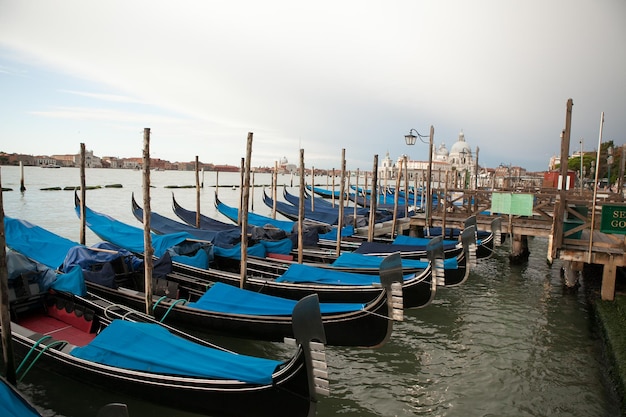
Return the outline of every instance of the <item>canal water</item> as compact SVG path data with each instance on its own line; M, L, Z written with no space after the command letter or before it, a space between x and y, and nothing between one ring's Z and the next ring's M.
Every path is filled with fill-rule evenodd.
M546 262L547 244L546 239L530 238L530 258L527 264L519 266L509 264L507 244L498 249L492 258L480 261L465 284L455 288L439 288L433 303L425 308L405 311L404 321L396 325L389 344L377 349L327 347L331 395L320 399L317 415L355 417L386 416L581 416L620 416L619 404L603 355L602 344L595 332L583 285L577 292L564 291L558 261L551 265ZM46 187L70 187L80 184L79 169L48 169L24 167L26 192L20 192L20 168L3 166L0 171L2 186L14 189L3 193L5 215L25 219L71 239L78 240L79 222L73 210L73 193L69 191L40 191ZM57 375L47 375L34 368L18 386L38 405L46 416L94 417L99 407L110 402L126 402L131 416L195 416L176 410L177 398L171 398L171 408L162 407L112 392L102 391ZM142 203L141 171L87 169L87 186L103 186L87 192L87 206L131 224L140 226L131 213L131 193ZM195 185L195 174L191 172L160 171L151 173L151 209L174 219L171 207L172 192L183 207L195 210L196 192L194 188L169 188ZM236 206L240 175L208 173L202 174L201 212L224 220L213 207L216 180L221 201ZM281 344L212 338L228 347L245 353L275 358L288 357L291 349ZM270 184L270 175L255 175L254 211L266 215L271 212L262 202L262 184ZM297 185L298 180L279 176L279 184ZM97 238L88 231L87 245L97 242ZM324 176L314 181L323 186L327 180ZM104 187L112 184L122 184L121 188Z

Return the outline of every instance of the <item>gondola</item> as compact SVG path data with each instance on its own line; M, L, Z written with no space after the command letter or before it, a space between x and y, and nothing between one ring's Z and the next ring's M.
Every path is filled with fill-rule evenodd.
M304 217L308 220L330 225L337 225L339 218L339 207L323 207L313 210L307 205L304 206ZM297 221L299 216L299 206L281 201L274 201L263 189L263 201L267 207L272 208L290 220ZM362 208L357 210L356 218L354 218L353 209L345 208L344 213L344 224L354 223L360 226L365 226L369 224L369 209ZM393 212L385 211L376 211L375 216L375 223L382 223L393 219ZM404 211L398 214L398 218L406 217Z
M294 265L286 275L280 276L281 280L258 276L251 270L245 280L245 288L252 291L297 300L306 295L317 293L321 302L368 303L377 298L384 289L378 276L366 274L355 274L324 270L321 277L319 268L305 265ZM439 245L434 242L429 251L429 260L428 267L420 273L402 277L402 298L404 308L415 308L427 306L433 299L437 283L433 280L433 270L436 275L439 269L433 268L433 260L442 257ZM88 227L103 240L124 248L136 254L143 254L142 246L134 241L142 240L142 230L119 222L110 217L91 210L86 210ZM240 274L185 264L173 259L172 266L174 275L191 282L195 280L221 282L236 286L241 286ZM115 225L122 226L124 230L134 229L135 238L131 239L115 232ZM303 277L308 278L309 282L302 282ZM77 213L80 217L80 211L77 206Z
M325 338L317 298L313 296L305 298L296 305L293 314L295 341L295 353L285 360L255 357L235 353L161 323L143 313L117 305L92 294L71 293L67 290L83 279L81 268L76 268L66 274L60 274L36 264L19 254L9 250L21 260L7 263L20 266L9 273L9 302L12 320L10 326L15 355L20 364L16 370L20 381L28 377L28 371L34 367L109 391L135 396L144 400L189 412L219 416L307 417L314 415L319 395L328 395L327 370L324 353Z
M286 257L271 251L269 247L266 255L248 251L247 268L262 274L268 273L271 277L275 278L282 274L294 262L293 257ZM320 267L343 272L373 274L378 275L380 263L371 257L367 258L356 254L345 253L332 263L307 263L307 265ZM183 231L187 232L199 239L209 238L213 236L213 232L191 226L163 216L153 211L150 216L150 226L152 231L158 234L175 233ZM240 272L240 256L233 257L228 259L223 252L221 257L218 252L219 243L216 243L215 263L214 267L225 269L235 272ZM402 275L421 273L427 266L427 261L418 261L402 259ZM455 270L454 273L462 274L465 267L464 262L458 262L454 260L447 260L445 266ZM143 223L143 210L137 203L133 197L131 202L133 215L139 222ZM261 239L261 243L269 246L272 243ZM217 199L218 205L228 208ZM196 212L187 211L191 214Z
M27 398L14 386L4 377L0 376L0 414L4 417L45 417L31 401ZM111 403L105 405L99 409L96 417L129 417L128 406L122 403Z
M286 337L293 337L291 313L297 301L259 293L218 282L201 282L193 285L167 273L156 274L152 300L155 317L172 324L192 330L250 339L281 341ZM25 221L5 217L5 225L7 246L51 268L58 264L60 271L67 271L77 265L85 270L87 287L92 292L114 302L139 310L145 306L146 300L142 266L132 266L137 262L128 262L123 256L130 256L111 246L93 248L85 247ZM401 291L393 298L391 284L402 279L401 271L395 276L395 263L401 262L398 254L397 259L389 258L381 268L381 281L385 290L368 303L321 303L323 325L327 336L327 343L331 345L377 347L387 342L392 332L394 318L402 320ZM97 279L90 279L94 270L98 270Z
M29 400L3 377L0 375L0 415L11 417L44 417Z
M326 241L319 239L318 243L319 249L308 247L303 250L305 263L328 269L347 272L370 273L377 273L376 260L365 258L382 257L394 252L400 252L404 274L419 273L426 267L428 257L427 246L431 243L431 239L422 239L419 246L411 245L390 244L390 242L367 242L362 239L356 239L351 242L343 242L341 255L336 255L336 241ZM474 228L468 226L461 239L453 241L441 241L445 260L443 264L443 273L440 285L450 286L461 285L469 276L470 268L476 265L476 246L474 232ZM257 272L267 272L277 276L283 273L285 268L295 261L284 260L261 259L255 258L250 261ZM216 205L220 211L224 211L233 215L237 210L227 206L216 197ZM407 239L403 235L396 239Z

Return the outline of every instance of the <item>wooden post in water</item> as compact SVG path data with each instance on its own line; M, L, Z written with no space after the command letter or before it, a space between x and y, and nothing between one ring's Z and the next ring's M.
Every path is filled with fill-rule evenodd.
M623 144L621 150L620 167L618 179L617 190L620 193L624 192L623 191L624 184L623 180L625 168L626 158L626 144Z
M238 218L237 225L240 226L242 225L242 210L244 209L243 204L243 191L244 179L245 163L245 159L241 157L240 168L240 191L238 211ZM245 207L245 208L247 212L247 207Z
M315 186L315 170L313 166L312 165L311 174L311 211L315 211L315 194L314 190Z
M216 198L218 196L219 184L219 171L216 171L215 189L215 194Z
M85 216L86 194L85 164L85 144L81 142L80 147L81 160L80 167L80 177L81 189L80 218L81 222L80 227L80 244L85 246L86 238L86 223Z
M403 171L403 161L401 158L399 161L399 165L396 177L396 182L394 196L394 209L392 218L391 233L391 239L395 238L396 229L397 215L398 210L399 194L401 179Z
M404 193L405 191L404 206L405 218L408 218L409 187L408 166L408 158L405 154L404 157Z
M568 164L565 162L568 161L571 127L571 122L573 101L570 97L567 102L566 109L566 113L565 128L562 132L561 137L561 154L560 185L558 192L559 196L559 204L555 206L555 211L553 215L554 220L554 231L557 241L557 248L562 246L563 224L567 207L568 170Z
M449 172L447 171L446 170L445 177L445 181L443 194L441 199L439 200L443 201L442 214L442 231L441 234L445 240L446 234L446 222L447 206L448 184L448 180L449 180L448 176ZM455 177L456 179L456 174Z
M241 195L241 204L242 210L240 210L241 214L241 254L240 277L240 289L245 287L247 271L247 252L248 244L247 239L249 195L250 187L250 180L251 158L253 133L249 131L247 138L247 142L245 162L243 169L244 176Z
M255 171L252 171L251 173L252 177L251 182L251 192L250 201L251 211L255 212L254 211L254 204L255 184Z
M277 202L277 187L278 165L278 161L275 161L275 167L273 175L272 194L273 201L272 208L272 218L276 220Z
M24 170L23 163L21 160L19 163L21 176L20 183L20 191L22 192L26 190L25 186L24 175Z
M304 162L304 149L300 149L300 188L298 212L298 262L299 264L303 263L303 248L304 240L303 236L304 228L304 215L305 211L304 190L304 175L303 175L305 167Z
M1 344L3 355L3 359L2 363L4 366L2 373L12 385L16 386L16 374L12 340L11 323L8 293L8 275L6 251L6 241L4 223L4 211L3 206L1 177L0 179L0 324L2 340Z
M434 126L430 125L429 144L429 162L427 170L426 192L427 196L426 215L426 223L429 228L431 225L433 200L432 199L432 187L431 183L432 179L432 159L433 153L434 131Z
M195 160L195 168L196 190L196 219L195 223L197 228L200 228L200 190L199 167L199 159L198 155L196 155Z
M600 168L600 152L602 141L603 132L604 116L604 112L601 113L599 135L596 159L596 167L593 196L592 207L591 220L590 235L588 251L588 263L591 263L593 240L593 235L595 220L595 211L597 195L599 174Z
M150 140L150 128L144 128L143 143L143 214L144 236L144 264L145 286L145 292L146 314L153 315L152 294L152 281L153 259L154 251L151 240L150 216L151 212L150 201L150 152L149 148Z
M335 168L333 168L332 171L332 191L331 196L332 206L334 209L335 205L335 176L336 176L335 172Z
M353 211L353 227L355 227L356 229L357 223L357 213L359 193L359 178L360 172L358 167L356 171L355 192L355 201Z
M377 195L378 191L377 188L378 178L377 174L378 162L378 156L377 153L374 157L373 169L372 174L372 186L370 202L370 207L368 227L368 241L372 242L374 237L375 215L376 210L377 206Z
M345 181L346 171L345 148L342 149L341 166L341 171L339 197L339 203L337 231L336 252L336 256L339 256L341 253L341 231L343 226L344 208Z

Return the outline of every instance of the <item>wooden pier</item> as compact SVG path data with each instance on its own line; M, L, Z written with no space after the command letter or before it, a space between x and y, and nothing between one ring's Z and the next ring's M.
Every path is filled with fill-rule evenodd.
M544 189L539 190L504 190L494 191L472 190L446 190L446 193L434 191L439 203L428 217L424 212L410 218L409 233L413 235L420 235L423 228L429 226L448 228L462 228L466 219L471 216L475 216L478 230L491 230L494 217L501 217L501 232L510 237L511 259L522 256L527 248L527 236L546 237L549 241L547 259L550 263L557 258L563 261L566 285L575 286L578 282L578 275L585 263L603 265L601 297L605 300L613 300L615 295L616 273L617 268L626 266L626 243L622 229L626 232L626 221L615 224L622 228L614 233L601 232L603 206L618 208L624 207L624 217L626 217L626 205L622 194L614 193L597 194L593 205L594 197L592 191ZM501 213L493 213L492 203L496 194L508 193L512 196L529 195L528 201L532 201L532 215L520 215Z

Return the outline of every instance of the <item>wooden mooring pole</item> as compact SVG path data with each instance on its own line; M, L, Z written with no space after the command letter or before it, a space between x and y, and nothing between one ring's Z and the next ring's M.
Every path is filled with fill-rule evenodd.
M86 194L85 156L85 144L81 142L80 147L81 160L80 167L80 178L81 188L80 221L81 219L80 228L80 244L85 246L86 242L86 223L85 216Z
M12 385L16 386L16 374L12 340L11 323L8 293L8 274L6 252L6 243L4 223L4 213L1 186L1 177L0 180L0 322L2 341L1 343L3 355L3 363L4 368L2 373Z
M146 314L152 315L153 311L152 298L152 280L153 260L154 250L152 246L151 239L150 216L151 212L150 201L150 152L149 148L150 138L150 129L145 127L143 141L143 213L144 235L144 257L145 291L145 302Z
M20 185L20 191L23 192L26 190L24 176L24 168L23 163L21 160L19 163L21 176Z
M241 254L240 277L240 289L245 287L247 272L247 261L248 235L247 231L248 227L248 213L250 189L250 181L251 159L252 147L253 133L249 131L247 138L245 165L243 165L243 177L241 197L241 206L242 210L240 210L241 232Z
M305 167L304 162L304 149L300 149L300 158L299 162L300 166L300 186L299 195L298 218L298 251L297 253L298 257L297 262L301 265L303 262L303 250L304 240L303 236L304 232L305 210L304 189L304 175L303 175Z
M195 161L195 169L196 191L196 217L195 221L197 229L198 228L200 228L200 190L199 167L199 158L196 154Z

